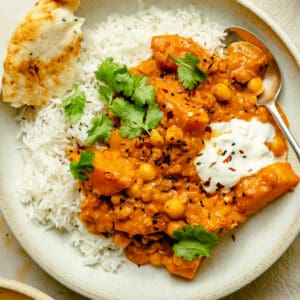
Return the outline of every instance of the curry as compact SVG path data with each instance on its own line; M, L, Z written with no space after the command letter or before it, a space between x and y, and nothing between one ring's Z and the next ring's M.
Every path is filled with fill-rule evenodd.
M265 167L253 175L242 178L229 192L223 192L221 187L214 193L206 193L195 165L195 159L205 147L205 142L214 134L209 124L216 122L226 122L235 118L248 121L255 118L265 123L272 123L276 132L274 139L267 145L277 158L283 156L287 150L286 140L266 109L257 105L257 96L263 92L263 75L269 59L260 49L246 42L234 43L227 48L224 55L210 54L191 39L173 35L153 36L151 46L154 55L129 71L133 74L140 74L149 78L149 83L155 86L156 100L163 114L163 118L158 126L150 132L131 139L121 137L119 129L114 129L108 142L101 148L93 147L89 148L95 153L94 169L89 175L89 179L81 182L84 199L81 209L80 219L91 233L98 234L112 234L114 242L125 249L125 253L128 259L138 265L151 264L157 266L165 266L170 273L189 279L194 277L201 261L202 257L187 261L175 255L172 247L174 243L173 234L175 230L181 229L187 224L191 226L201 225L209 232L222 234L246 221L249 215L257 212L268 203L294 188L300 180L286 160ZM207 79L192 90L186 90L178 80L176 71L178 67L169 56L182 57L187 51L200 59L199 67L208 74ZM77 160L82 149L68 153L72 160Z

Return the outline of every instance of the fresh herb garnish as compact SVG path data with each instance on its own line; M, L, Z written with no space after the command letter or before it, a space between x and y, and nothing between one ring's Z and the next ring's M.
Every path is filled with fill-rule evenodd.
M112 90L107 87L103 85L100 85L98 89L99 100L102 102L103 102L109 106L110 106L113 100L113 95L114 95Z
M61 105L64 109L65 114L68 118L72 124L73 124L77 123L80 119L84 111L86 99L85 93L79 89L79 85L78 84L74 84L74 93L62 101Z
M178 67L177 71L179 80L183 85L186 89L191 90L195 88L198 83L202 83L205 79L207 77L207 73L198 68L198 66L197 66L200 62L200 60L195 56L191 53L187 52L183 58L177 58L168 53L168 55L178 66Z
M96 116L91 120L92 126L87 132L88 136L86 141L88 146L90 146L96 142L97 141L101 142L102 143L109 140L113 127L113 123L107 116L102 113L100 113L100 114Z
M113 61L113 57L108 57L100 64L95 74L97 80L109 86L114 93L118 93L123 92L125 96L130 97L133 92L134 86L134 81L126 66L121 66Z
M148 130L156 128L160 122L163 116L163 114L160 110L158 105L155 103L150 105L149 105L148 109L146 113L145 125L147 129L144 130Z
M182 258L187 261L191 261L199 257L204 256L209 257L212 250L218 243L218 235L215 233L211 233L207 232L205 228L201 226L197 225L191 227L186 224L183 229L175 230L173 234L173 238L178 242L174 244L173 248L175 255Z
M148 78L141 75L131 75L126 66L121 66L115 63L111 57L109 57L100 65L95 73L96 78L99 82L99 100L107 104L109 112L123 121L120 131L121 136L131 139L142 134L145 130L147 133L159 124L163 116L163 114L155 101L155 90L153 85L148 85Z
M85 181L89 179L88 175L85 173L89 173L94 170L93 161L94 161L95 153L91 151L87 150L81 152L79 161L76 162L74 161L70 163L70 171L72 174L75 180L79 179L80 180Z
M154 103L155 103L155 90L153 85L146 85L148 81L148 78L140 75L134 75L133 77L134 81L134 85L135 87L132 96L132 98L137 106L142 106L146 104L150 105Z

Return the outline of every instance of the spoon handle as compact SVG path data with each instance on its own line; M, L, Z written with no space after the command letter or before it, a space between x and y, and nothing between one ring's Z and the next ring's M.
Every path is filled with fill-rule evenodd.
M271 103L266 104L266 106L270 112L280 128L287 139L292 148L297 156L297 157L300 162L300 147L296 140L283 120L279 112L278 111L274 102L269 102Z

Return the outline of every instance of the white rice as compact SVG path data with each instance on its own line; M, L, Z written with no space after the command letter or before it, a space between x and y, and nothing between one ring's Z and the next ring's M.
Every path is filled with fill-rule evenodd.
M90 121L104 106L99 102L94 77L94 72L99 64L108 56L112 56L117 62L132 66L151 56L150 42L152 36L162 34L177 34L187 37L191 37L201 45L212 52L222 46L220 40L223 36L223 29L217 24L204 19L200 11L192 7L183 10L162 10L155 8L141 11L129 16L111 15L93 31L84 27L84 39L82 52L78 66L76 81L80 83L80 87L86 94L87 102L84 114L80 121L75 126L71 126L60 107L61 99L53 99L47 107L35 110L28 108L22 109L18 117L20 124L20 138L21 149L25 164L25 169L19 184L18 193L21 202L27 205L29 218L38 225L42 225L47 229L52 229L67 232L70 236L70 244L78 249L82 257L82 263L88 265L99 265L108 271L116 271L125 260L121 249L114 245L110 238L102 238L89 233L78 219L82 199L79 190L79 186L74 180L69 171L69 161L66 155L66 149L75 148L77 144L85 145L86 133L90 126Z

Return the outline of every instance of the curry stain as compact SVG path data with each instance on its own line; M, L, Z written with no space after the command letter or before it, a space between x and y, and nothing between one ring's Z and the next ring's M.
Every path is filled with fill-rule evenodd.
M26 278L32 267L32 261L31 259L25 251L21 248L19 248L18 251L20 255L23 259L23 265L18 268L17 267L16 274L16 279L20 281L24 281L25 277Z
M0 234L2 237L3 243L5 247L9 247L11 246L13 241L12 236L9 232L5 221L2 215L0 213Z
M26 296L14 291L8 289L0 288L0 299L9 300L32 300L33 298Z

